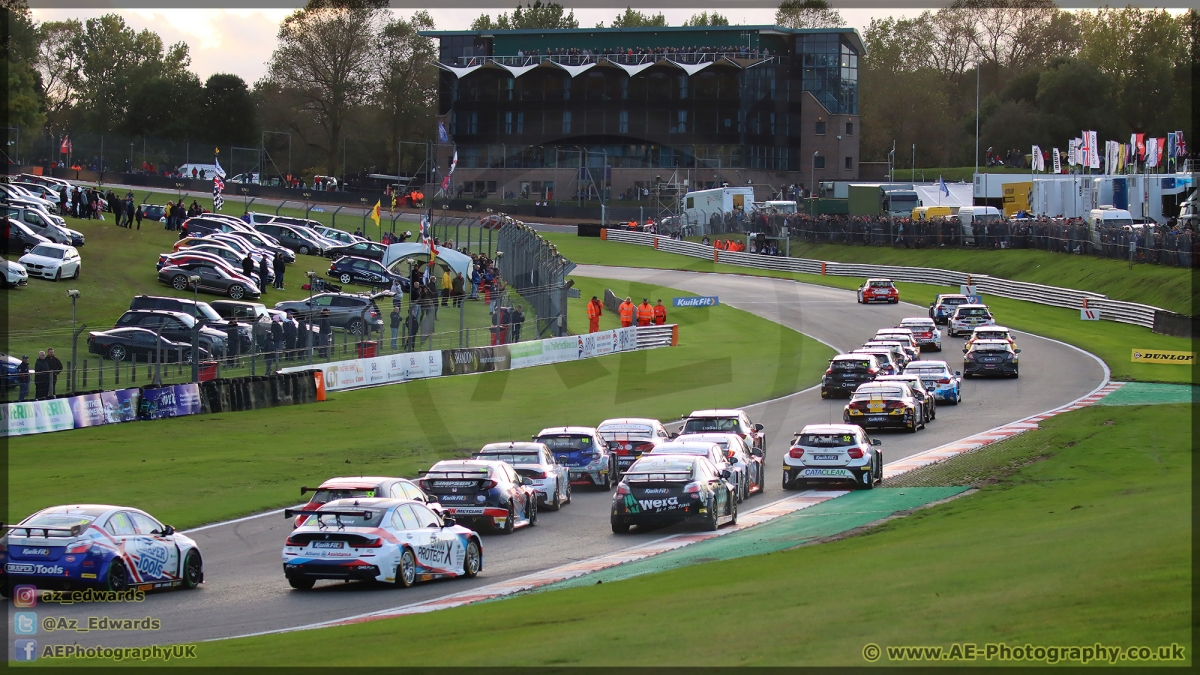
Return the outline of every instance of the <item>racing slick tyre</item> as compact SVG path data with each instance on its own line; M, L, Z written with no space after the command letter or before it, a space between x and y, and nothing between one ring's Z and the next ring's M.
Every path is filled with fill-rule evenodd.
M104 581L103 589L109 591L120 592L125 591L128 587L128 573L124 563L119 560L116 560L109 564L109 569Z
M613 482L613 478L615 471L615 467L610 465L609 471L605 474L605 478L602 486L603 490L607 492L612 490L614 486Z
M823 390L821 393L821 398L823 399L827 399L831 398L831 397L830 393Z
M572 489L569 480L566 485L566 498L563 505L572 503Z
M183 589L192 589L197 588L201 581L202 577L202 568L200 556L195 550L190 550L185 558L183 570L182 585Z
M315 579L299 576L289 576L288 579L289 583L293 589L300 590L311 590L315 584Z
M552 511L557 511L561 509L563 504L562 500L560 484L556 483L554 490L554 498L552 502L548 501L546 507Z
M178 290L186 290L188 287L188 278L184 275L177 275L172 278L172 287Z
M468 544L466 551L464 562L464 577L471 578L476 577L481 568L481 551L478 543L472 540Z
M719 516L716 511L715 506L716 498L714 494L713 501L709 506L709 517L707 521L704 525L705 529L709 531L717 531L719 528Z
M536 526L537 522L537 499L535 498L527 500L526 515L530 527Z
M508 514L505 520L505 525L500 529L503 534L509 535L514 532L515 524L514 526L515 518L515 505L511 500L508 505Z
M245 289L239 284L235 284L230 286L228 290L228 294L230 298L235 300L239 300L244 297L245 293Z
M348 273L344 273L339 277L339 281L344 284L350 284L352 279Z
M610 521L611 525L612 532L615 534L625 534L629 532L630 528L630 524L626 523L619 523L615 521Z
M783 477L782 484L782 489L786 491L790 491L795 489L793 481L789 483L786 472Z
M416 565L415 556L411 548L405 548L400 556L395 575L395 586L403 588L410 588L416 583Z
M737 525L738 507L737 502L732 503L731 516L731 520L729 524L732 527Z

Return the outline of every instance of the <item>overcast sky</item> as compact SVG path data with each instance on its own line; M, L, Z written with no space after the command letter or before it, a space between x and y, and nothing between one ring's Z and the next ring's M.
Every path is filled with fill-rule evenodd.
M36 21L95 18L107 13L118 13L136 30L149 29L159 34L168 45L182 40L188 44L192 60L192 69L202 81L215 72L235 73L252 85L265 73L265 65L273 50L278 24L293 10L281 9L33 9ZM477 9L432 9L431 13L439 30L467 29L474 18L483 12ZM765 9L721 10L733 24L773 24L774 9ZM621 9L576 9L574 13L581 26L592 26L601 21L608 25ZM848 24L863 31L873 17L886 13L876 9L841 9L841 14ZM695 13L714 8L698 7L692 10L676 9L640 9L651 14L663 11L670 25L680 25ZM888 10L889 14L918 14L920 11ZM490 10L493 16L504 10Z

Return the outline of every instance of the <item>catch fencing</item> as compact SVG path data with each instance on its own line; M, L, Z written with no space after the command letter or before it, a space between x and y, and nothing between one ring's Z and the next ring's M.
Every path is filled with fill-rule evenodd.
M536 318L536 336L564 336L568 334L567 317L568 289L565 278L576 265L558 253L557 248L523 223L506 217L498 221L498 242L495 261L505 282L532 304Z
M1101 294L943 269L835 262L718 250L710 246L649 234L609 229L604 232L605 240L649 246L665 252L712 260L721 263L766 270L849 277L883 277L898 281L951 286L974 285L980 294L1022 300L1045 305L1074 309L1099 309L1101 318L1150 328L1154 326L1155 312L1162 309L1143 304L1112 300Z

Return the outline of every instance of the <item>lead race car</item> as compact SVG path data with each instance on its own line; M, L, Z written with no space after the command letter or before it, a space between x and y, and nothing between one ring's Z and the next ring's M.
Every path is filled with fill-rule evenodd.
M68 589L87 586L109 591L150 590L173 587L194 588L204 581L203 559L195 541L136 508L110 505L83 504L49 507L29 516L17 525L0 525L5 534L0 541L0 560L4 563L0 586L6 597L14 584L32 584L39 587Z
M876 278L867 280L857 290L857 303L862 304L868 304L874 302L881 302L895 304L899 302L899 293L892 280L884 278Z
M291 586L298 590L310 590L320 579L375 581L408 588L419 581L450 577L475 577L483 568L482 544L479 535L448 517L440 517L420 502L404 499L363 498L334 500L314 509L288 509L283 512L287 519L303 515L306 522L289 534L282 551L283 571Z

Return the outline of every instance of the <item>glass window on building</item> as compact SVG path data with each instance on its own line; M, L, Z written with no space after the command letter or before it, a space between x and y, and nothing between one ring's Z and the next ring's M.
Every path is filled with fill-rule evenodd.
M470 116L468 131L469 134L478 134L478 113L472 112Z
M513 134L513 112L504 112L504 134Z
M497 192L497 181L491 180L493 181L487 181L487 190L488 194Z
M687 133L687 122L688 110L677 110L676 115L675 124L672 125L672 133Z
M518 134L524 134L524 112L517 112L516 133Z
M501 96L502 100L513 100L514 78L508 76L503 82Z
M853 161L852 157L848 156L844 160L844 166L846 170L852 170L853 166Z
M567 134L572 133L571 128L571 117L572 113L569 111L564 111L562 115L562 133Z
M618 132L624 134L629 133L629 115L628 111L622 110L619 114L619 127Z
M684 74L678 76L678 85L679 99L688 99L688 76Z
M815 124L815 135L825 135L826 131L826 123L823 121L817 121Z
M825 169L825 157L820 155L813 156L813 168L818 169Z
M853 129L854 127L853 122L847 122L846 125L846 135L853 135Z

